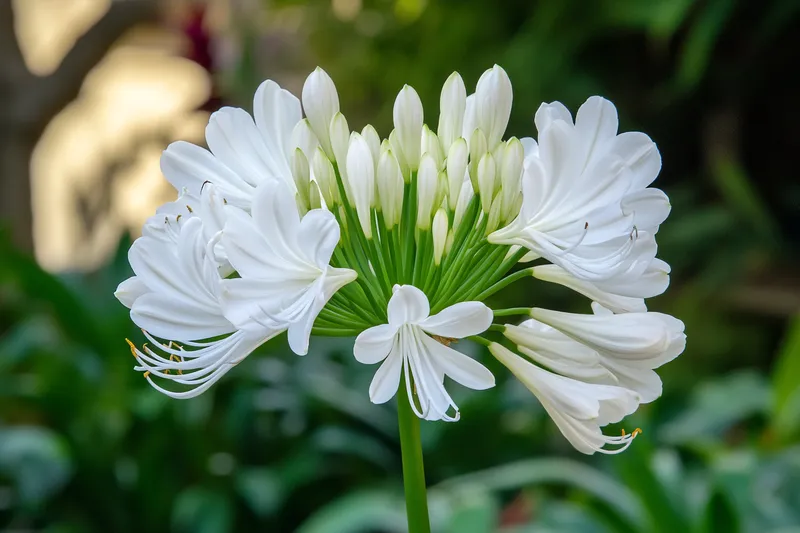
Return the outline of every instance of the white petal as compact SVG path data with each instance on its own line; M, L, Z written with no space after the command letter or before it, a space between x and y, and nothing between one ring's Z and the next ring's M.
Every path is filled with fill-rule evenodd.
M653 312L606 315L587 315L566 313L536 308L531 311L532 317L560 330L569 336L602 352L613 354L619 357L635 360L652 359L662 364L676 357L682 352L685 346L684 326L682 322L668 315Z
M636 227L643 230L657 228L669 215L671 209L671 205L667 196L663 191L653 188L647 188L640 191L628 194L622 200L622 209L625 214L633 214Z
M254 114L255 122L261 134L275 169L280 171L285 177L291 173L288 164L291 151L294 147L289 142L295 127L302 118L300 102L296 97L271 80L267 80L260 85L254 96Z
M370 385L369 392L369 396L371 401L376 404L382 404L393 398L398 389L403 365L403 357L399 350L393 350L376 372Z
M493 313L486 305L480 302L461 302L448 307L435 315L429 317L419 323L420 327L429 334L450 338L461 338L482 333L489 328L493 319Z
M421 322L429 316L430 310L428 299L424 292L417 288L411 285L395 285L392 296L388 304L388 323L396 327L406 324L415 324Z
M571 289L617 312L642 312L647 310L643 298L623 296L604 291L594 284L577 278L559 266L550 264L551 265L541 265L533 267L533 275L538 279L562 285Z
M222 317L221 311L213 312L200 307L189 305L184 301L173 298L168 295L156 293L148 293L137 299L131 310L131 318L136 325L159 337L178 341L195 340L209 338L233 332L235 329L232 324Z
M212 153L228 167L235 171L240 178L250 185L255 186L268 179L281 180L291 187L295 187L283 154L272 154L266 144L252 117L241 108L225 107L211 114L206 131L206 139Z
M600 148L602 141L609 141L617 135L618 118L615 106L607 99L597 96L591 96L578 110L575 120L575 130L584 148L586 154L591 154L595 148Z
M133 276L119 284L114 294L117 299L125 306L130 309L139 297L151 291L144 282L138 276Z
M435 365L440 368L445 375L464 386L474 390L484 390L495 386L495 379L492 373L485 367L473 359L453 349L442 344L426 335L421 335L420 339L429 352Z
M639 132L623 132L613 140L610 150L617 154L625 161L633 176L631 191L643 189L652 183L656 178L661 168L661 157L656 145L646 134Z
M364 331L357 336L354 346L354 355L357 361L366 364L373 364L382 361L387 357L395 342L395 336L397 332L397 328L388 324L377 325Z
M323 209L315 209L308 212L301 221L298 232L298 246L307 259L323 271L330 262L331 257L340 239L340 228L333 214Z
M540 135L555 121L559 120L571 125L573 124L572 116L569 110L560 102L554 102L550 103L542 103L535 114L534 122ZM526 150L526 156L530 154Z
M207 150L183 141L178 141L169 145L162 155L160 163L162 172L168 181L180 192L185 190L195 198L199 198L202 186L207 182L215 183L223 192L224 196L230 204L248 208L254 191L254 186L243 179L233 171L218 160Z

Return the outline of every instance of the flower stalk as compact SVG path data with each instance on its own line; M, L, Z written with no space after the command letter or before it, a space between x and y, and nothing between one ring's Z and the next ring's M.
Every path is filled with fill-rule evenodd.
M408 396L404 394L397 394L397 400L404 489L409 533L430 533L430 525L427 500L427 495L420 435L420 421L411 408ZM399 387L404 388L404 380Z

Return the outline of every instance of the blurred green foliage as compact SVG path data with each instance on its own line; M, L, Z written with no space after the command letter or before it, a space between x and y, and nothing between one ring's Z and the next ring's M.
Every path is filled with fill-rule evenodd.
M686 354L662 370L666 394L625 422L645 433L621 456L585 458L572 450L529 393L475 348L464 344L499 375L497 388L482 393L454 390L464 418L457 424L422 424L434 530L441 533L528 532L788 533L800 531L800 312L796 277L800 220L800 188L794 159L800 150L797 65L800 58L800 3L792 0L612 0L584 1L367 0L352 21L337 20L329 2L272 1L266 16L288 9L302 9L301 39L307 39L307 54L294 65L298 72L319 62L335 78L351 127L374 121L383 136L389 132L393 97L405 82L417 88L434 124L440 85L452 70L460 70L469 85L493 62L505 66L515 86L515 106L509 132L520 136L534 134L531 117L540 102L558 99L574 109L590 94L604 94L618 105L622 128L646 130L660 146L665 166L657 184L669 193L675 210L659 235L660 255L673 266L673 287L650 305L685 320L688 338ZM394 405L372 406L366 394L373 369L354 362L349 340L316 339L308 356L298 359L279 338L248 358L208 393L189 402L170 400L151 390L136 371L123 339L142 337L111 293L129 273L124 241L108 266L91 274L51 276L0 239L0 525L6 531L91 532L174 532L299 531L303 533L400 532L406 530ZM266 75L258 69L259 21L242 21L242 62L227 75L230 95L250 95L253 83ZM507 306L527 302L567 310L585 310L587 303L558 287L533 284L498 296Z

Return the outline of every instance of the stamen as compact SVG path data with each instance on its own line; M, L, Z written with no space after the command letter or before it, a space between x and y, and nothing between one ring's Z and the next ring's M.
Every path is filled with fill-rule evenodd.
M432 338L438 342L444 345L449 347L451 343L457 342L457 339L435 335L431 335Z
M193 211L191 207L187 204L186 207L189 212L189 213L193 213Z
M577 242L567 248L560 251L556 253L557 256L565 255L571 252L575 249L582 243L586 236L588 232L589 225L588 220L585 224L584 229L580 237Z
M206 184L212 183L211 182L210 180L206 180L202 183L200 191L201 195Z
M644 431L640 428L636 428L630 435L632 439L643 432ZM625 429L623 427L622 431L622 435L623 437L627 436Z
M638 229L636 225L633 225L633 228L630 234L630 239L633 240L638 240L639 235L638 234ZM635 239L634 237L635 234Z

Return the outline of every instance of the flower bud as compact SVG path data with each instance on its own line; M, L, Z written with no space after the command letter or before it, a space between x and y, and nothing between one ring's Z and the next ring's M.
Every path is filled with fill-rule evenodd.
M434 217L432 227L433 250L434 256L434 262L436 266L439 266L446 246L448 231L448 219L446 211L440 207L437 211Z
M476 129L472 132L469 144L470 164L469 166L470 180L475 191L478 191L477 174L478 164L481 159L487 152L487 142L484 134L480 129Z
M466 91L464 83L460 75L456 71L447 78L442 90L440 100L440 116L437 130L439 139L444 150L448 151L455 140L461 136L466 102Z
M417 93L412 87L405 85L396 98L393 110L394 127L397 133L397 146L395 146L395 154L402 166L414 171L419 167L423 118L423 110L421 101Z
M521 194L521 183L522 169L524 157L524 149L522 143L516 138L511 138L506 144L503 154L500 172L502 184L502 199L503 211L501 214L501 220L508 220L512 218L517 214L512 211L517 199Z
M290 146L301 149L309 160L313 156L314 152L319 144L319 142L309 123L308 119L303 119L296 124L291 135L291 142Z
M435 202L438 190L438 173L435 162L430 154L425 154L421 160L417 178L417 193L418 203L417 220L416 224L419 229L426 230L430 228L433 211L436 206Z
M480 160L478 167L478 189L481 201L482 208L485 213L489 213L491 208L495 185L496 169L495 159L490 153L486 153Z
M374 201L375 175L375 166L373 162L371 152L366 140L359 133L353 133L350 138L346 159L347 174L350 187L347 192L350 203L354 206L364 233L368 239L372 237L371 218L371 208Z
M322 207L319 188L317 184L312 181L309 185L309 205L310 209L318 209Z
M446 166L448 181L448 198L450 211L454 211L456 206L462 185L464 183L468 161L468 150L466 141L462 138L457 138L451 145L448 153Z
M512 87L507 74L500 66L496 65L484 73L478 81L475 94L475 114L477 125L486 135L489 151L493 150L500 142L507 126L510 115L512 103Z
M497 200L493 202L489 211L486 228L485 235L487 236L499 227L501 216L503 209L502 202L499 197Z
M314 176L326 205L331 209L339 199L337 183L333 167L328 157L320 146L316 148L312 161L312 169Z
M380 155L381 143L380 138L374 127L368 124L362 130L361 135L367 143L370 149L374 162L377 164Z
M457 230L474 195L473 187L469 181L464 181L462 185L455 211L454 216L453 228Z
M308 161L304 153L300 148L296 148L291 159L291 170L295 185L297 189L298 205L302 205L306 211L309 209L309 195L310 171Z
M324 70L318 67L307 77L302 90L302 103L308 120L312 128L324 150L332 159L335 155L332 148L329 134L331 121L335 114L339 112L339 100L336 88L332 80Z
M444 154L442 151L439 141L438 136L427 127L427 125L423 125L422 136L422 144L421 148L423 154L426 153L430 154L434 159L438 168L441 168L444 161Z
M404 183L399 165L391 150L386 150L381 153L377 169L377 175L376 179L377 183L378 195L382 212L387 229L391 230L394 226L398 224L401 218L404 193Z
M348 124L346 119L342 113L336 113L331 120L329 130L329 136L333 154L333 158L337 163L342 178L346 178L346 166L347 152L350 134Z

